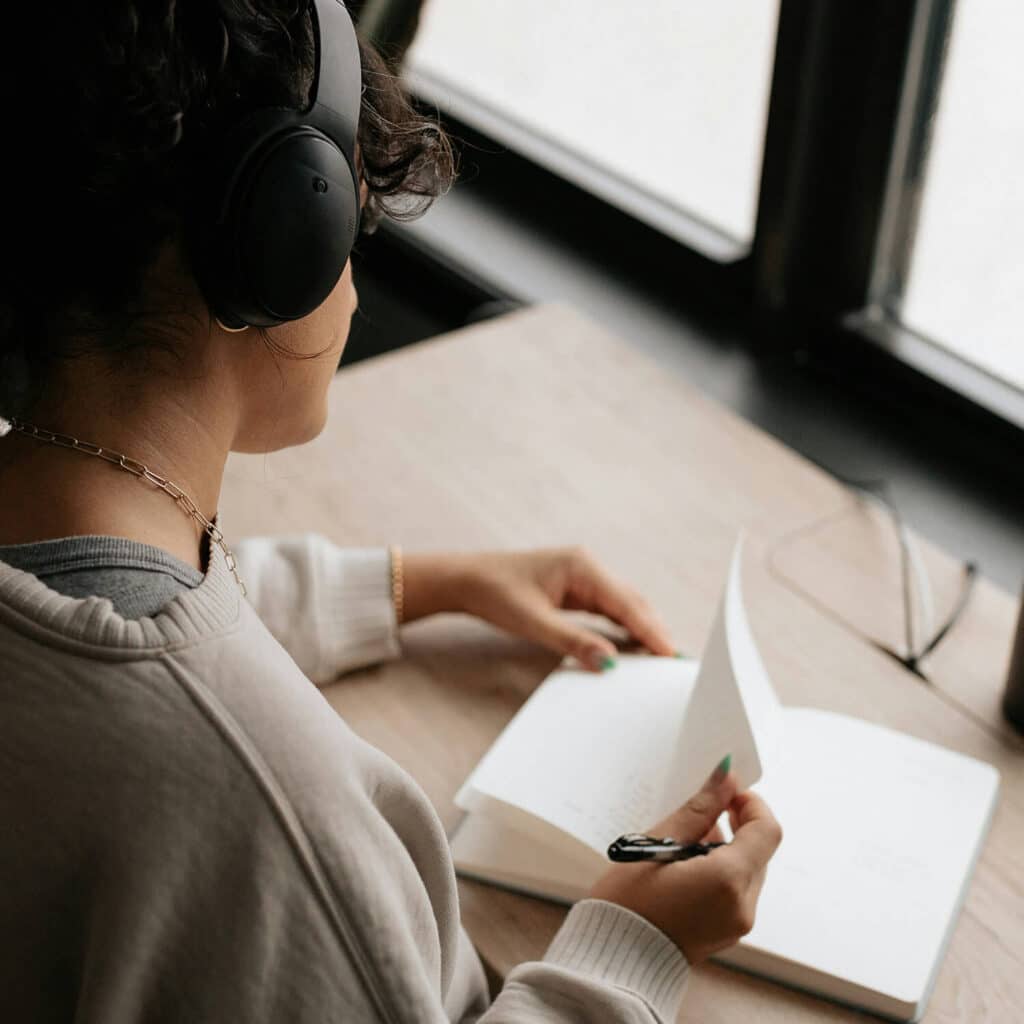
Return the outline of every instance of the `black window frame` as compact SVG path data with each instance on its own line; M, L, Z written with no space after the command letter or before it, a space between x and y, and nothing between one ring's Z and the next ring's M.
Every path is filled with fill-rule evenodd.
M1024 393L897 322L892 301L905 276L928 147L928 129L941 84L942 60L955 0L780 0L754 239L750 246L719 236L716 246L704 244L717 229L677 210L675 223L651 226L658 218L638 215L637 198L609 183L610 175L588 177L558 164L557 147L494 113L410 75L411 88L425 106L439 109L455 135L467 140L474 172L508 180L508 188L522 192L524 175L535 177L533 193L554 192L571 231L629 239L632 253L643 251L647 270L700 301L714 294L745 310L762 343L797 348L877 396L879 389L896 403L913 401L947 415L951 412L1024 449Z

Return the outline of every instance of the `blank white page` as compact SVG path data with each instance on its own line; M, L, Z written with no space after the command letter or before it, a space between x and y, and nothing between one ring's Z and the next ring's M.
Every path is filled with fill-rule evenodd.
M666 774L662 807L667 811L689 797L725 755L732 754L732 767L742 788L750 787L760 776L771 759L779 727L780 704L764 667L749 624L743 602L741 580L743 546L742 539L734 547L727 583L702 656L700 670Z
M924 997L985 832L998 789L998 774L993 766L885 728L826 711L797 708L784 710L778 755L758 786L783 826L785 839L770 866L753 929L742 945L763 950L914 1004Z
M516 807L578 838L596 852L604 854L610 842L624 832L645 830L654 824L663 776L696 675L695 661L639 655L621 655L616 667L600 674L565 667L552 673L526 702L476 768L455 798L458 805L466 810L483 809L479 795Z

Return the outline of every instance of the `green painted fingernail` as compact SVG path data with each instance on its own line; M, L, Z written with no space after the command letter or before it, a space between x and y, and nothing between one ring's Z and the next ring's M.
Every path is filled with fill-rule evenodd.
M612 657L606 654L601 661L601 670L604 671L615 667L617 661Z
M723 758L716 767L714 774L715 781L723 781L728 774L731 766L731 752Z
M673 656L678 659L689 659L690 656L679 650L676 650Z

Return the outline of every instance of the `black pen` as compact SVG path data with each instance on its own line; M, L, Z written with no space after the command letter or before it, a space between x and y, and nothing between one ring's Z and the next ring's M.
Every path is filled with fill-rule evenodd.
M610 860L617 862L629 862L652 861L661 862L686 860L700 856L705 856L713 850L728 844L721 842L704 843L696 842L682 843L670 837L661 839L638 833L621 835L609 847L607 853Z

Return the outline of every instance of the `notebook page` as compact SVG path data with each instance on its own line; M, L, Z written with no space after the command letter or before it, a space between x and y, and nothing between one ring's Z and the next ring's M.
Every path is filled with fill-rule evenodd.
M515 716L460 790L455 802L464 809L492 812L480 797L504 802L571 834L602 856L610 842L624 832L648 829L656 820L662 775L676 739L697 670L694 661L638 655L620 655L616 667L598 675L570 667L562 667L547 678Z
M758 787L782 824L786 835L770 866L758 909L755 927L742 943L914 1004L925 996L982 840L996 796L999 775L991 765L880 726L823 710L785 709L779 753Z
M732 766L742 789L751 786L761 775L778 735L781 708L760 656L743 605L741 579L743 545L741 537L734 549L727 584L702 656L700 670L667 770L661 805L666 813L681 803L700 787L710 772L726 754L732 754Z

